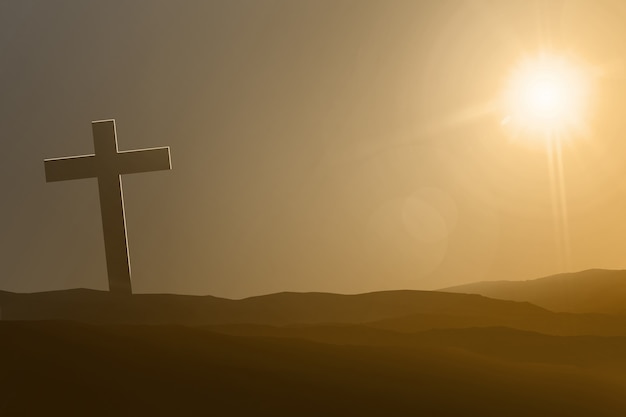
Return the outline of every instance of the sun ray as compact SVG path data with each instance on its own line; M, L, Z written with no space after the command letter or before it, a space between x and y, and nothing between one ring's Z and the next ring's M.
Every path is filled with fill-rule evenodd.
M554 142L557 171L556 169L559 192L559 198L561 225L562 225L561 236L563 244L563 264L565 271L569 271L571 258L571 245L569 229L568 212L564 170L562 150L562 145L559 137Z
M502 95L504 118L501 124L508 129L513 140L529 144L544 144L547 158L552 210L555 232L555 240L559 269L569 271L571 255L565 175L563 156L563 145L575 138L587 136L589 129L589 120L591 105L591 94L595 71L580 61L568 55L551 54L544 52L532 58L528 57L520 62L512 71Z
M560 220L559 199L557 172L554 155L553 141L549 140L545 140L549 179L552 211L552 215L554 220L554 237L559 267L561 267L563 263L563 248L561 236L562 236L562 224Z
M558 265L560 270L567 271L570 269L571 253L571 247L569 230L568 211L562 153L562 145L559 137L555 136L546 139L546 151L548 166L552 210L555 232L555 241L557 253Z

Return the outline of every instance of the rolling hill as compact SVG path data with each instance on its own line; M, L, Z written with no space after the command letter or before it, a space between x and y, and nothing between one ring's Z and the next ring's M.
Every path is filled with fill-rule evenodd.
M623 416L626 410L622 381L614 376L566 361L549 361L559 349L574 349L596 360L614 360L588 344L587 339L554 338L501 329L455 330L414 335L410 344L391 343L387 346L329 344L288 338L227 336L203 329L181 326L99 325L49 321L45 322L0 322L0 354L4 359L0 390L0 416L101 416L168 415L191 416L211 414L233 416L255 415L264 416L394 416L425 415L434 417L467 415L496 416ZM546 343L551 344L544 355L538 357L535 350ZM619 338L614 345L623 357L623 338ZM501 352L492 359L489 350Z
M493 298L518 301L526 301L553 311L579 313L597 313L620 314L626 313L626 271L620 270L611 270L593 269L580 272L560 274L527 281L491 281L479 282L446 288L440 290L446 292L457 293L478 294Z
M105 292L89 290L71 290L44 293L22 294L0 292L0 305L3 320L68 320L97 324L173 324L197 326L247 324L266 326L284 326L322 324L366 324L369 328L406 333L441 328L504 327L556 335L592 335L615 336L626 335L626 315L556 313L526 302L492 299L480 295L422 291L390 291L351 295L320 293L281 293L235 300L204 296L162 295L149 294L128 296L118 296Z
M228 335L261 338L298 339L321 343L348 346L377 346L415 348L454 349L486 357L521 363L547 364L599 370L620 375L626 375L626 336L612 337L582 336L557 336L500 327L460 328L434 329L418 332L404 333L372 328L366 325L322 325L281 327L253 325L225 325L206 327L209 331Z
M415 314L485 315L508 317L524 317L547 314L546 310L528 303L496 300L477 295L454 294L426 291L390 291L351 295L323 293L281 293L235 300L204 296L142 294L130 296L119 296L105 292L90 290L69 290L32 294L0 293L0 305L3 320L74 320L92 323L143 324L174 324L197 325L247 323L282 325L301 323L361 323Z
M626 317L617 315L556 313L529 303L488 298L480 295L424 291L391 291L352 295L317 293L281 293L239 300L177 295L145 295L119 296L89 289L28 294L0 292L0 356L4 359L0 384L0 416L60 415L73 416L189 415L330 416L478 415L485 416L626 416L626 400L622 396L626 372Z

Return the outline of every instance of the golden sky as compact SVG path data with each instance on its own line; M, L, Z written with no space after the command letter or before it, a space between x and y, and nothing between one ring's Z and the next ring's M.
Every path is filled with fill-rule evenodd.
M626 3L618 0L575 1L374 1L312 0L85 2L81 0L0 2L0 123L2 134L0 245L0 290L37 291L77 287L106 288L106 273L96 180L45 184L42 159L92 153L91 120L116 118L120 150L170 145L174 170L123 177L134 288L136 292L168 292L238 297L281 291L324 291L350 293L399 288L431 289L485 279L528 279L569 270L626 267L626 69ZM546 147L513 135L505 122L506 111L496 105L517 66L543 53L579 62L592 77L584 133L563 141L560 150L562 170L557 212Z

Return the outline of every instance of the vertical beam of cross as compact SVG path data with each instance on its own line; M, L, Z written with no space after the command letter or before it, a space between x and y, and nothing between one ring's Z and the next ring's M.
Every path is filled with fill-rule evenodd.
M171 163L169 147L155 148L121 152L118 150L115 120L92 121L94 148L95 154L74 157L46 159L44 163L47 182L51 182L89 178L97 178L104 236L105 250L110 293L132 294L130 258L128 247L121 175L128 174L171 169Z

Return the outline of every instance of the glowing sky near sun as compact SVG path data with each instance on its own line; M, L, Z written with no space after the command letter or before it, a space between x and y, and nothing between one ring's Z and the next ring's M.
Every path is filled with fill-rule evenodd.
M105 288L106 274L97 189L91 180L46 185L42 165L43 158L92 153L90 121L115 117L120 150L170 145L175 168L172 172L124 178L125 206L136 292L173 292L237 297L280 291L360 292L402 288L431 289L484 279L528 279L563 271L593 268L626 268L626 140L625 3L618 0L580 1L436 1L219 1L183 2L146 0L97 2L35 0L27 2L0 2L0 118L3 152L0 180L3 197L0 207L0 290L33 291L80 287ZM544 146L546 133L563 139L558 149Z
M558 137L564 140L583 135L588 129L594 80L594 72L588 65L555 52L549 53L543 52L531 57L526 57L512 71L503 95L507 124L512 124L513 134L530 139L544 141L551 138Z

